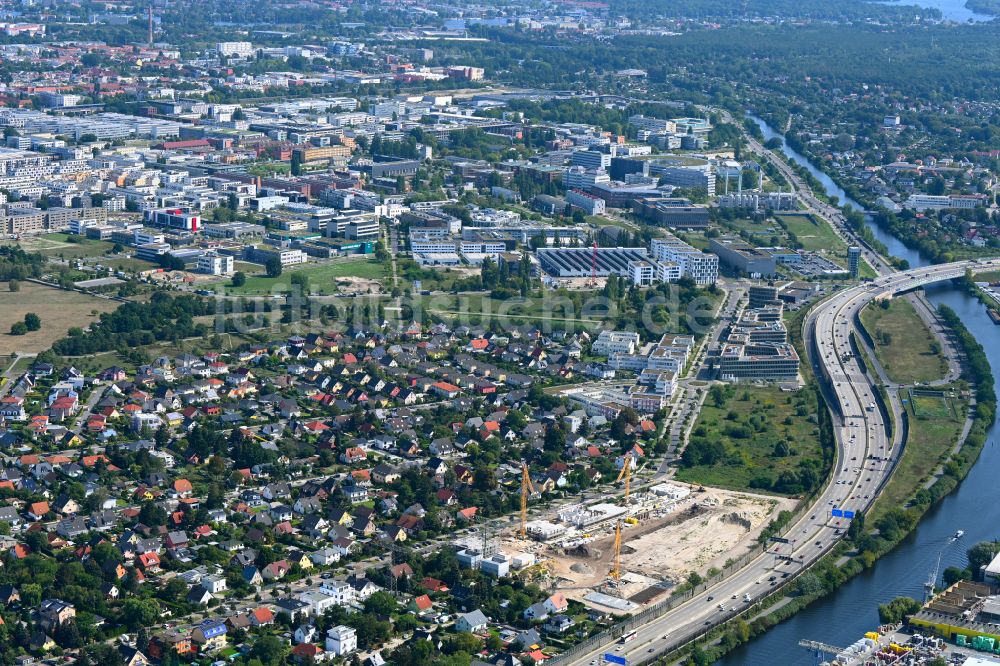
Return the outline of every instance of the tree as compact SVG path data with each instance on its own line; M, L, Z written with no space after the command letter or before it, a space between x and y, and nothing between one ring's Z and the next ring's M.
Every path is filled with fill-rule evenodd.
M282 275L282 265L280 259L276 257L272 257L266 261L265 266L266 275L270 278L276 278Z
M20 292L20 284L18 280L11 279L8 284L8 288L10 292Z
M897 597L887 604L879 604L878 611L880 622L889 624L901 622L908 616L920 611L921 603L914 599L907 597Z
M967 556L970 570L976 573L977 579L983 567L990 563L1000 550L1000 544L993 542L979 542L967 551Z
M25 335L28 331L26 324L22 321L20 322L16 322L11 325L10 331L10 335L14 336L18 336Z
M276 636L268 635L257 639L250 652L251 659L257 659L265 666L277 666L285 663L285 658L287 653L287 649L283 641Z
M395 598L390 594L386 592L375 592L365 601L364 606L365 612L376 615L387 616L391 615L396 610L397 604Z
M241 271L234 272L232 279L232 286L237 288L242 287L246 284L247 277L245 273Z
M290 281L293 286L298 286L301 294L309 295L310 291L310 286L308 277L305 273L297 272L290 275Z
M155 623L159 616L160 610L159 605L156 600L152 599L129 598L125 600L122 609L121 620L130 630L134 630L140 627L147 627Z

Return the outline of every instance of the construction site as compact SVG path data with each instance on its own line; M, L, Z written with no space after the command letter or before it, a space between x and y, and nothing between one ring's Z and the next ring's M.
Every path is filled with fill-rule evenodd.
M477 546L477 550L509 554L501 556L539 564L548 587L603 611L630 612L658 599L694 571L704 575L710 568L719 568L752 549L761 529L781 510L793 508L795 500L715 489L708 489L670 481L632 491L632 458L626 455L618 478L626 492L617 502L604 501L567 505L541 513L545 516L528 520L528 501L537 495L526 468L522 468L521 519L513 534L498 535L493 546Z

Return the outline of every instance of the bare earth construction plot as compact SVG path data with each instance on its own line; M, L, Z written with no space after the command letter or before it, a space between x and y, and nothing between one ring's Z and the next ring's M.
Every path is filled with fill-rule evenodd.
M119 302L49 287L29 282L20 282L20 291L14 292L9 291L7 283L0 283L0 354L9 355L15 353L37 353L48 349L54 341L65 336L69 328L76 326L86 328L95 318L93 312L101 313L115 310L119 306ZM28 311L38 314L42 322L41 330L21 336L13 336L8 333L12 324L23 319Z
M673 512L661 518L644 520L635 526L623 525L621 564L623 581L635 581L635 585L625 585L621 591L626 597L640 592L646 587L665 579L679 583L693 570L703 575L710 567L720 568L729 560L743 555L752 547L761 530L779 511L794 508L795 500L708 488L703 492L696 492L678 503ZM613 527L605 527L594 540L568 553L552 552L552 575L558 579L557 587L570 597L582 600L590 592L602 584L613 564Z

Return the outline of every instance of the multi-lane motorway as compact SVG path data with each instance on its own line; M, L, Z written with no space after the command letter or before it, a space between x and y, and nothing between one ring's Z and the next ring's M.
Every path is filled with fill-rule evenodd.
M871 506L892 470L900 448L890 437L876 394L875 379L864 372L850 345L858 311L871 301L940 281L960 277L969 269L974 271L997 270L1000 259L952 263L894 273L837 293L817 306L805 321L813 363L826 382L835 416L834 429L837 442L836 470L814 503L784 534L789 543L776 543L738 572L711 587L667 613L637 629L635 638L624 644L605 644L565 659L556 659L557 664L601 664L603 653L612 652L627 659L630 664L648 660L654 656L674 649L745 609L829 551L846 530L846 519L833 517L833 509L862 512Z

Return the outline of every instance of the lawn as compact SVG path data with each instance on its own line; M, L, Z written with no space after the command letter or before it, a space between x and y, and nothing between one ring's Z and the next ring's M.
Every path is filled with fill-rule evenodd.
M687 448L696 451L710 448L719 442L722 446L711 460L686 450L675 478L681 481L738 490L768 490L785 494L798 494L804 491L801 481L808 477L816 484L823 478L822 462L824 458L816 417L816 397L813 391L804 388L796 392L786 392L775 386L717 386L712 389L699 415Z
M987 272L977 273L974 276L975 281L980 282L986 282L993 284L1000 282L1000 271L985 271Z
M310 263L298 266L286 267L280 277L270 278L262 274L248 276L245 285L239 288L226 285L225 290L227 294L265 295L275 293L287 292L291 284L291 276L298 273L308 277L311 291L322 294L331 294L337 291L335 283L338 279L353 278L376 281L388 286L391 269L388 263L383 263L361 256L354 258L336 259L323 263Z
M793 235L801 245L804 250L822 252L834 255L846 262L847 247L844 242L839 238L830 225L820 218L807 214L782 214L776 216L776 220L783 224L788 233Z
M141 272L154 269L159 266L152 262L132 257L117 257L109 259L103 260L101 264L115 270L121 270L127 272Z
M904 506L930 477L932 473L949 455L956 444L964 422L964 402L947 397L916 396L916 405L908 401L905 407L909 422L908 436L901 459L889 482L873 508L871 518L873 522L883 513L891 508Z
M113 243L88 239L77 236L61 233L53 233L44 235L25 237L16 243L29 252L38 252L47 256L69 258L96 257L103 256L110 253L114 245Z
M947 365L940 349L940 344L924 324L910 302L904 298L896 298L885 302L871 304L862 311L862 322L875 343L875 350L879 361L892 381L902 384L939 380L947 374Z
M604 322L597 312L583 317L570 307L551 306L548 310L542 298L534 297L499 300L486 295L472 294L452 295L441 294L433 296L420 297L419 302L426 312L457 323L476 324L496 321L502 326L527 324L542 327L549 321L554 329L560 329L577 326L598 327Z
M6 283L0 283L0 354L25 353L37 353L48 349L54 341L65 336L70 327L78 326L85 328L95 319L93 311L100 313L114 310L119 306L118 302L22 281L18 292L10 292ZM9 336L10 327L14 322L23 320L24 314L34 312L40 316L42 323L41 329L22 336Z

